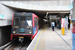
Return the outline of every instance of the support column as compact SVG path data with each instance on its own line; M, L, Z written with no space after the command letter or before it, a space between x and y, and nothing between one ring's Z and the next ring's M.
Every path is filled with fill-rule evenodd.
M65 18L62 18L61 21L61 29L62 35L65 35Z
M72 25L74 29L75 26L73 25L75 22L75 0L73 3L72 15L72 20L71 18L72 21ZM75 50L75 33L73 32L73 28L72 30L72 50Z
M75 20L72 20L73 29L72 30L72 50L75 50L75 31L74 33L75 29L74 30L75 26Z

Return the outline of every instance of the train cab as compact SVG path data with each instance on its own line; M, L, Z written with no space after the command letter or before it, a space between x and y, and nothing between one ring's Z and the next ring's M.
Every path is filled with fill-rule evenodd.
M16 13L13 15L12 22L12 27L11 40L16 39L14 38L18 38L18 40L22 42L23 41L25 37L31 37L31 39L33 39L37 33L38 29L38 18L35 14L31 13Z

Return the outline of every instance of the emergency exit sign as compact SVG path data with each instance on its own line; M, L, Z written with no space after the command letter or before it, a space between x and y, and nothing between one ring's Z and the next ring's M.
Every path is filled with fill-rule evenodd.
M4 18L4 15L0 15L0 18Z

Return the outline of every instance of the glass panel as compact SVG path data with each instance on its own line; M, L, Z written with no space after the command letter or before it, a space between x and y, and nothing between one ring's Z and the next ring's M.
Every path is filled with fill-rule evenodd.
M23 28L25 27L25 17L21 17L20 22L20 27Z
M37 24L37 19L38 18L34 17L34 23L36 28L37 26L38 22Z
M14 18L14 26L18 26L19 22L19 18Z
M28 26L32 26L32 18L31 17L27 17L27 21L26 21L28 25Z

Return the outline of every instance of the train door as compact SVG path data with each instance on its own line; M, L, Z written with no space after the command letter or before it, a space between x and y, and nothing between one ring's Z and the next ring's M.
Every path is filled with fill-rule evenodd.
M25 17L20 17L20 33L24 34L26 30L25 27L26 29L26 24Z
M21 17L20 20L20 33L27 34L32 34L32 17Z

